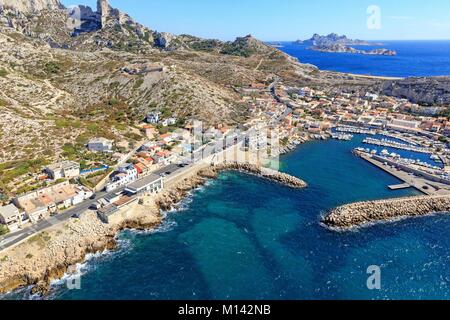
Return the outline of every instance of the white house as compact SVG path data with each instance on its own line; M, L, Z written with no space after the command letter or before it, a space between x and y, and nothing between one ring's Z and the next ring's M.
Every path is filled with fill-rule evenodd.
M163 120L161 124L165 127L175 125L177 121L177 119L175 118L170 118Z
M152 124L158 124L160 122L161 116L161 112L149 112L146 117L146 119L147 123Z
M9 230L11 232L17 231L21 225L23 219L23 215L19 212L19 210L15 205L11 204L9 204L9 205L1 207L0 208L0 224L2 224L6 226Z
M69 183L69 181L66 181L59 184L31 192L14 199L14 204L19 208L25 211L26 214L33 223L46 218L52 213L56 213L60 209L66 209L79 204L93 195L93 192L87 188Z
M133 164L124 164L119 167L116 173L112 176L111 180L106 186L106 191L109 192L113 191L134 181L138 178L138 174L137 170L134 166Z
M88 149L91 151L96 152L112 152L113 145L113 141L103 138L94 138L89 141L88 145Z
M80 174L80 166L78 163L70 161L64 161L62 162L50 165L43 170L48 174L51 179L56 180L63 178L69 178L67 179L78 177Z
M151 193L158 193L163 190L164 186L164 182L162 177L157 175L151 174L147 176L127 186L128 187L124 190L128 193L132 195L140 194L148 192Z

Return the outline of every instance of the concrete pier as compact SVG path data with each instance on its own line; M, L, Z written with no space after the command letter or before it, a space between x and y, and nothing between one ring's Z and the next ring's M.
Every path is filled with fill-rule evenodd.
M406 189L411 187L411 185L407 183L402 184L394 185L389 186L389 189L393 190L397 190Z
M426 195L450 195L450 188L448 185L441 183L428 180L424 178L412 175L402 170L386 165L380 161L373 158L369 155L365 153L358 152L357 155L366 161L390 174L400 180L412 187L416 189L422 193Z

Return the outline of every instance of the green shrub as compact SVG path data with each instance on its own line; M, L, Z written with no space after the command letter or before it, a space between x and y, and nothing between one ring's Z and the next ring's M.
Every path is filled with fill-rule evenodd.
M55 74L59 73L60 71L60 66L55 62L49 62L45 64L44 69L46 73Z
M0 225L0 236L4 235L8 233L9 233L9 229L4 225Z

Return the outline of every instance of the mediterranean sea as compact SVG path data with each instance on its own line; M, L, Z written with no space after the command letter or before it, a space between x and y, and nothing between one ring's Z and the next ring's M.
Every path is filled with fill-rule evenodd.
M297 58L303 63L313 64L323 70L333 71L366 75L396 77L411 77L434 76L441 76L450 75L450 41L381 41L385 45L381 46L355 46L355 48L369 50L379 48L384 48L398 51L396 56L366 55L343 53L330 53L313 51L308 49L309 45L297 44L290 42L281 42L279 49Z
M357 136L350 142L332 140L307 143L282 158L282 170L306 180L310 187L303 190L296 190L240 173L225 173L205 187L197 190L183 204L183 210L169 213L162 227L155 232L141 232L129 231L119 234L119 250L92 257L80 268L81 280L79 289L69 290L63 281L54 284L50 298L67 300L80 299L314 299L450 299L450 215L442 215L417 218L376 225L350 232L340 233L331 231L320 225L320 217L334 207L355 201L398 197L419 194L412 189L391 191L386 186L399 183L396 179L353 155L351 151L362 143L363 136ZM381 267L381 290L370 291L367 287L367 268L373 265ZM19 292L6 298L29 298Z

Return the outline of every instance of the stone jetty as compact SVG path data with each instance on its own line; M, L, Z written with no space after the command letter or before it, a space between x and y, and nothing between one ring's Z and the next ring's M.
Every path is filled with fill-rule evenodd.
M367 224L385 221L391 221L400 218L424 216L433 214L450 212L450 195L443 196L430 196L412 197L386 200L363 202L359 202L339 207L333 210L328 216L323 219L324 224L331 228L340 229L348 229L362 226Z
M135 203L124 208L118 220L111 224L104 224L97 217L95 212L86 212L78 219L73 219L63 224L57 225L36 235L13 248L0 252L0 294L22 287L32 286L32 293L47 294L52 280L59 279L78 263L84 261L87 254L101 252L105 250L113 250L116 246L116 236L119 231L129 228L143 230L153 229L160 225L163 218L161 211L169 210L175 207L194 189L205 184L208 180L216 178L221 171L234 170L252 174L296 188L306 188L306 182L286 174L248 164L227 163L214 166L201 167L194 169L188 177L181 179L166 189L160 195L144 197L142 203Z
M216 179L220 172L227 171L238 171L253 175L294 188L298 189L307 187L307 183L300 179L287 174L255 165L242 163L222 163L213 166L209 166L201 170L180 182L175 186L164 192L157 197L156 203L159 209L165 211L173 209L178 204L194 189L203 185L210 179Z
M213 170L217 172L230 170L242 172L252 174L263 178L269 180L285 185L292 188L298 188L298 189L307 187L307 183L300 179L291 175L267 168L251 164L239 163L224 163L213 167Z

